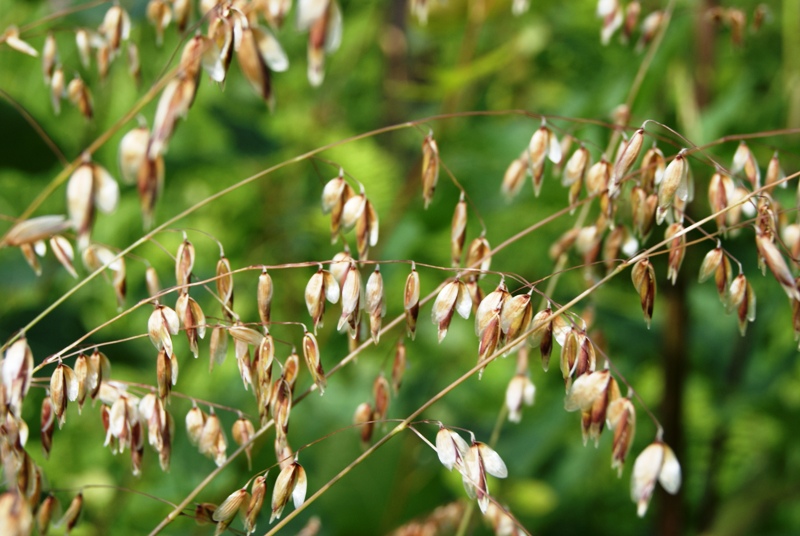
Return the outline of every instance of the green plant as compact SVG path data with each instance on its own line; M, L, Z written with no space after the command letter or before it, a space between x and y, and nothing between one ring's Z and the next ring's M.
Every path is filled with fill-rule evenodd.
M50 6L13 3L2 19L3 113L18 139L5 144L2 456L6 492L0 497L0 517L19 534L33 531L33 517L60 519L70 532L479 532L478 511L498 535L548 530L640 533L651 522L662 533L747 530L754 522L784 532L800 524L791 510L766 507L797 492L787 478L799 457L788 436L790 417L798 404L795 343L800 296L794 276L799 244L795 193L780 188L795 182L793 89L784 94L773 80L779 68L787 81L797 74L790 62L771 55L779 38L790 42L792 8L743 1L732 8L694 2L101 2L50 12ZM628 505L629 485L641 517L659 480L673 496L663 495L657 517L639 522ZM599 500L613 515L575 516ZM40 54L46 87L25 55ZM580 413L583 443L599 444L601 452L578 447L577 416ZM742 507L751 489L775 490ZM685 44L698 25L693 63ZM65 503L62 517L48 512L58 501Z

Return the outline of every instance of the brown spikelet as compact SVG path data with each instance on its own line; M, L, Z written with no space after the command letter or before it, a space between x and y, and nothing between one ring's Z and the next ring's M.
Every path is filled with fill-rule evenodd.
M665 232L665 238L668 242L669 251L668 266L668 271L667 278L675 285L678 273L684 257L686 248L686 237L683 231L683 226L679 223L674 223L669 226Z
M605 158L601 158L601 160L592 165L587 172L585 181L587 193L590 196L596 196L608 189L611 173L611 165Z
M386 313L386 306L384 296L383 279L381 275L379 266L377 264L375 269L368 279L365 289L366 310L369 315L370 331L372 339L375 344L379 342L382 320Z
M634 265L631 274L633 283L635 288L639 294L642 309L646 324L649 330L651 321L656 293L656 285L654 268L647 258L643 258Z
M484 272L488 271L491 265L491 248L488 241L483 235L471 241L468 248L465 264L465 267L481 271L479 274L473 274L469 277L472 279L483 278Z
M419 310L420 283L419 276L414 263L412 261L412 267L411 272L407 278L404 290L404 309L408 336L413 340L416 332L416 327Z
M356 409L353 420L353 424L360 427L360 435L362 446L368 445L371 440L375 425L374 413L371 405L367 402L362 402Z
M243 417L239 417L234 423L232 430L232 436L237 445L241 446L247 444L245 452L248 462L248 468L251 468L251 461L252 445L251 441L255 434L255 430L251 421Z
M545 371L548 371L550 357L552 349L553 336L552 311L549 306L543 310L538 312L531 320L532 331L528 339L529 345L534 348L539 347L542 361L542 365Z
M219 258L216 268L216 280L217 294L221 301L224 316L232 321L232 315L234 299L233 276L231 272L231 266L229 261L224 255Z
M743 337L746 331L747 323L755 321L756 305L756 298L752 287L743 274L739 274L730 284L727 300L725 304L727 313L736 312L740 333Z
M55 414L52 399L47 395L42 402L40 422L40 438L45 459L49 458L49 454L52 447L52 442L55 425Z
M613 430L612 459L611 465L612 469L616 468L619 476L621 476L625 460L630 450L635 433L635 410L630 398L618 398L610 403L607 410L607 420L609 427Z
M266 474L260 475L254 479L251 488L250 499L247 505L245 516L245 528L248 535L256 530L256 521L261 510L266 493Z
M438 147L432 133L430 133L424 139L422 145L422 173L421 171L424 206L427 209L432 199L435 188L438 180L439 170L439 154Z
M523 151L522 156L513 160L505 172L501 187L501 191L506 199L509 201L517 195L523 186L526 173L528 169L527 160L527 151Z
M313 380L317 387L321 395L323 394L327 383L326 376L321 364L319 348L316 338L312 333L306 331L303 340L303 352L306 364L308 368Z
M636 130L629 140L625 144L624 148L619 155L616 162L611 175L609 185L609 195L614 197L618 191L620 183L632 167L641 152L644 136L644 129L641 128Z
M467 207L463 192L462 191L459 201L456 206L451 224L451 257L453 266L457 268L460 264L466 235L467 215Z
M444 285L437 296L432 309L432 320L438 327L438 339L440 343L446 336L453 314L456 312L464 318L468 318L472 305L472 300L463 282L459 280L451 280Z
M668 211L675 201L676 196L681 188L688 181L689 166L685 156L685 150L681 150L670 163L666 168L658 190L658 205L656 213L656 223L661 224L667 216Z
M391 379L392 389L396 396L401 385L407 364L406 348L401 338L397 344L395 350L392 368L392 375Z
M70 102L79 109L80 112L86 119L91 120L93 117L93 100L90 92L87 86L79 76L77 76L71 80L67 86L66 94Z
M271 306L273 294L273 286L272 279L265 267L259 277L257 292L257 302L260 320L265 327L269 325L271 317Z
M374 420L382 420L387 416L390 399L389 394L390 388L389 383L383 374L380 374L375 380L373 384L373 395L375 403Z
M175 265L176 285L180 287L186 286L190 281L191 274L195 260L195 249L193 245L188 239L184 238L177 251Z

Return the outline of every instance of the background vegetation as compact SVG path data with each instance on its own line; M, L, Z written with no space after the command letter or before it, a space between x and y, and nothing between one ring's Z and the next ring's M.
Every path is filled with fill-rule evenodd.
M330 260L343 246L329 243L328 219L318 207L323 185L342 168L364 186L380 217L380 238L369 259L450 266L450 221L461 184L471 201L467 242L484 231L493 246L566 207L567 194L548 163L541 196L534 197L528 181L517 199L507 203L499 189L507 166L527 145L544 113L560 138L568 133L584 141L597 161L613 134L612 110L627 100L634 128L649 119L670 127L699 147L738 134L765 133L748 141L762 169L777 149L787 175L798 169L797 135L800 16L794 1L725 0L641 1L642 13L675 8L662 41L649 64L633 42L600 44L596 1L535 0L528 11L514 18L508 1L455 0L433 5L425 27L410 15L406 1L341 1L344 29L341 49L328 56L323 86L310 88L305 73L306 36L289 20L276 34L291 61L287 73L273 73L274 112L254 93L234 61L223 89L204 77L187 119L179 124L165 159L166 183L155 211L156 225L244 178L331 143L318 159L302 159L237 189L169 226L186 233L198 251L194 273L199 280L213 277L221 243L234 268ZM757 319L740 338L734 316L725 315L712 282L698 283L696 273L714 238L689 247L675 287L666 282L666 255L653 257L659 287L651 329L647 329L627 271L574 308L591 322L592 335L663 426L683 469L684 483L677 497L659 496L644 519L637 518L629 493L632 459L655 438L656 427L639 404L637 434L622 479L609 468L612 441L606 432L597 448L582 445L579 415L563 411L563 386L555 358L545 374L533 349L529 371L538 393L519 424L503 423L505 390L515 368L515 356L489 365L482 379L469 378L421 416L470 430L485 442L497 431L496 449L509 467L509 479L490 481L492 494L533 534L784 534L799 531L800 451L795 423L800 405L800 376L790 305L770 275L760 277L751 225L723 245L741 263L758 296ZM160 47L145 17L146 1L125 1L142 62L141 85L132 82L122 57L113 63L106 81L80 66L74 46L74 27L97 27L110 4L100 3L23 31L23 39L40 49L48 30L56 36L63 65L79 71L94 92L95 118L87 121L69 104L54 116L37 60L0 45L0 209L6 230L65 166L24 117L24 108L70 162L117 121L177 60L184 37L170 26ZM98 407L70 408L47 461L38 446L38 417L51 367L41 370L23 409L31 431L27 449L64 505L85 484L104 484L108 488L86 488L83 517L73 534L140 534L151 530L171 508L131 489L178 503L216 467L188 442L182 422L192 403L176 395L169 406L177 428L169 472L163 472L147 446L141 476L132 476L128 454L113 456L106 447ZM467 501L459 475L443 470L435 452L409 431L384 445L289 524L285 530L295 534L315 515L321 522L320 534L384 534L453 501ZM310 395L293 409L289 439L294 450L324 437L300 453L312 494L362 452L357 431L349 429L356 406L372 397L373 380L382 370L389 374L395 343L404 336L400 325L331 378L324 396ZM473 322L456 318L445 341L438 345L429 305L422 307L416 341L406 341L409 364L401 391L392 397L388 418L404 418L476 364ZM0 248L0 339L7 339L76 284L49 254L38 278L15 248ZM37 363L118 313L112 286L98 277L26 332ZM233 356L209 375L207 341L195 362L182 335L175 342L182 370L174 391L258 415L251 393L243 391ZM493 256L492 269L521 276L544 290L555 265L547 250L579 217L565 213ZM169 287L181 232L162 232L128 256L128 307L147 297L143 273L149 262ZM135 186L123 186L116 213L98 216L91 239L121 250L143 235ZM145 337L105 347L114 379L153 385L156 351ZM196 501L218 503L256 472L275 463L271 431L254 445L252 472L240 456L203 489ZM270 270L275 286L273 321L310 323L302 295L314 267ZM692 162L697 194L687 213L690 218L707 216L708 155L729 166L739 140L714 144ZM431 205L424 210L420 189L421 143L430 128L438 142L443 170ZM36 22L70 3L0 0L0 28ZM326 371L348 353L347 337L335 331L339 306L331 306L318 336ZM142 307L90 337L89 345L145 334L150 307ZM567 303L587 286L581 258L573 253L551 296L556 303ZM258 321L255 299L258 269L235 275L236 312L247 321ZM382 264L389 320L402 313L402 295L408 264ZM119 140L136 123L131 120L91 155L115 175ZM738 43L729 25L713 21L713 8L738 8L748 19ZM690 143L652 123L647 131L669 157ZM450 274L420 266L423 295L434 290ZM774 195L794 222L796 178ZM303 330L295 324L270 327L274 338L299 345ZM47 198L36 214L65 213L64 186ZM180 517L165 532L209 534L213 529ZM371 130L411 120L420 125L342 142ZM490 531L477 513L467 530L475 535ZM207 316L219 316L218 305L198 292ZM437 426L421 423L415 427L433 442ZM144 105L140 114L151 123L158 99ZM499 283L498 275L488 275L480 284L487 293ZM228 434L237 414L218 412ZM767 15L757 31L752 24L757 8ZM303 368L298 385L301 393L312 382ZM643 64L647 67L640 87L633 83ZM647 244L654 245L664 234L659 226ZM259 519L259 533L268 529L266 512ZM282 360L291 348L284 344L276 352ZM377 425L376 438L393 427Z

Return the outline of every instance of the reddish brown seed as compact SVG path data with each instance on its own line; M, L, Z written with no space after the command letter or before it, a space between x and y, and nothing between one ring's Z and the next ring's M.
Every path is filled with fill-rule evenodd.
M631 273L634 286L639 294L642 309L647 326L649 330L651 321L656 293L656 285L654 268L647 258L643 258L634 265Z
M368 402L364 402L357 407L353 419L353 424L360 427L360 434L362 445L367 445L371 440L375 425L372 406Z
M467 207L463 192L462 191L459 201L456 206L451 224L451 253L452 263L455 268L460 265L463 248L465 242L467 221Z
M392 388L395 395L397 394L401 385L407 364L406 357L406 348L401 338L397 343L395 351L392 369Z

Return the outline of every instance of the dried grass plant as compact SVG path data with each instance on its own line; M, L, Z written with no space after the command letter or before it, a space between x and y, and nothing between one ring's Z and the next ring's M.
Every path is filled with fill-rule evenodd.
M655 527L662 534L719 529L725 452L750 452L757 461L770 455L749 437L741 449L724 450L736 433L713 422L737 418L735 403L722 416L686 378L725 376L725 391L747 393L752 372L781 416L797 404L794 340L800 334L799 225L794 90L742 110L729 86L745 87L731 72L714 72L706 38L735 55L717 62L760 74L748 50L771 50L782 14L771 4L599 0L560 6L550 3L425 0L364 4L334 0L92 2L70 6L13 4L0 18L0 82L7 117L8 177L3 182L1 260L5 279L0 387L3 534L47 533L52 524L68 533L467 534L482 531L507 536L555 529L543 521L557 508L557 485L529 473L556 461L567 476L550 473L564 487L609 489L613 515L626 519L624 532L642 531L653 493L663 495ZM605 115L581 116L581 105L537 103L553 112L496 106L523 102L529 73L523 65L550 46L556 64L561 56L585 61L554 83L607 84L617 68L625 89L595 95ZM557 55L571 44L563 13L597 14L584 56ZM423 72L416 62L453 62L429 91L413 77ZM697 24L697 79L687 73L682 39ZM518 32L495 48L485 48L480 36ZM711 457L695 453L690 434L714 436L705 443ZM17 164L12 152L37 151L42 161ZM463 24L456 47L434 44ZM495 101L477 80L497 75ZM753 132L716 130L741 120ZM570 520L602 533L603 521ZM771 430L779 435L791 424L776 417ZM628 494L637 507L618 511ZM22 258L37 276L22 275ZM764 414L738 410L752 421Z

